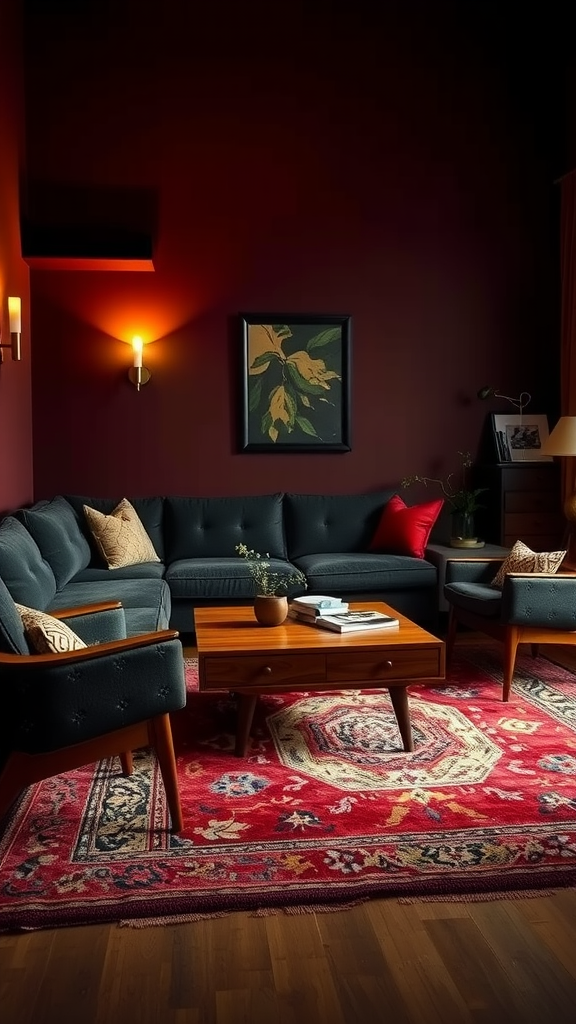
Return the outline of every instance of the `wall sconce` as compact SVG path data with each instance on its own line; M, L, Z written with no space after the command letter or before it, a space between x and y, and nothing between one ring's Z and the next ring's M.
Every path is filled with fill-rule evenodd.
M150 380L151 375L149 370L142 365L142 359L143 345L142 338L138 336L134 336L132 340L133 354L133 366L129 369L128 374L129 379L136 387L137 391Z
M507 400L518 409L521 418L524 410L531 400L531 395L527 392L521 392L517 399L502 394L494 388L487 386L483 386L477 393L477 397L482 400L490 398L501 398Z
M9 324L10 336L11 340L9 344L0 343L0 362L3 362L3 348L11 348L12 360L21 361L21 299L18 297L8 297Z

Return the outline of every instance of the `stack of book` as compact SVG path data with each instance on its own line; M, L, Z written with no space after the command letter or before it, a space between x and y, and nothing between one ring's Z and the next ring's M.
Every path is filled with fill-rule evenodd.
M399 626L399 619L376 610L350 610L348 603L337 598L333 598L323 595L307 595L303 597L293 599L289 607L289 615L299 621L336 632L345 633L355 631L362 631L395 627Z
M293 618L304 621L314 623L318 617L327 612L346 612L349 608L349 604L336 597L332 597L325 595L305 595L292 599L289 605L289 615Z

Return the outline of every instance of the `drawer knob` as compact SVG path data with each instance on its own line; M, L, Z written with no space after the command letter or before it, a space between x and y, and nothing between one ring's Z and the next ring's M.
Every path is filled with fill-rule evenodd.
M391 660L387 660L381 664L384 669L388 669L392 668L392 664L393 664Z
M265 666L262 671L264 675L271 675L272 673L272 668L269 666Z

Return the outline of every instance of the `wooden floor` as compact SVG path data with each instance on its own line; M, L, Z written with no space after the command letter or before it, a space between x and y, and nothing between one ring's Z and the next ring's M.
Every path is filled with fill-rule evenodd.
M576 1020L576 889L539 896L469 902L401 902L395 899L374 900L348 909L321 914L255 916L243 912L178 925L135 929L104 925L0 936L0 1024L157 1024L228 1024L247 1021L251 1024L380 1024L574 1024ZM550 651L553 658L576 671L576 656L565 647Z

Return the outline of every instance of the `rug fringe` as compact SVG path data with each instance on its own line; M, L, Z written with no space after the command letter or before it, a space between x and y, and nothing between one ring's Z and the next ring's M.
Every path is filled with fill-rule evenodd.
M117 922L119 927L142 928L194 922L209 919L221 918L235 912L234 908L217 912L195 913L143 918L123 919ZM352 908L367 900L357 899L359 900L329 904L316 904L261 908L245 912L252 917L261 917L274 916L279 914L298 915L335 912Z
M433 902L464 902L478 902L516 899L549 897L557 894L561 890L555 889L535 889L527 890L496 891L464 894L439 894L416 896L397 897L397 904L411 904Z
M194 922L202 920L218 918L227 916L231 911L219 911L221 912L201 913L196 913L158 917L145 918L123 919L117 922L119 927L138 928L142 928Z

